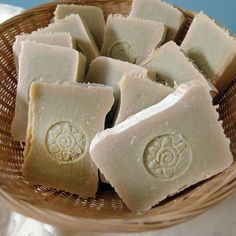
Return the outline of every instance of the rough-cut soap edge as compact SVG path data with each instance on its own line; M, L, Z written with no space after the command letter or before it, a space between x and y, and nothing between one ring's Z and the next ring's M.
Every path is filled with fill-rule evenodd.
M77 75L77 82L84 82L85 78L86 66L87 59L86 59L85 55L79 52L78 55L78 60Z
M69 35L72 41L72 48L76 49L76 42L74 38L72 37L70 33L66 32L44 32L39 30L35 30L37 31L34 31L27 35L32 35L30 34L35 35ZM42 27L41 29L43 29ZM24 33L23 34L24 36Z
M76 22L81 22L82 24L83 29L87 38L90 42L90 45L95 54L95 58L101 55L94 40L92 35L89 30L87 26L81 17L77 14L72 14L70 15L69 15L64 18L51 23L47 26L43 28L40 28L36 31L39 32L46 32L43 30L47 29L50 30L50 27L55 27L52 25L60 24L61 22L65 22L69 21L74 18L76 19ZM75 42L76 40L76 38L74 38ZM73 38L73 36L71 37Z
M193 27L196 28L196 22L200 17L200 21L207 22L207 25L209 25L219 34L223 34L221 35L225 37L225 40L232 44L231 46L235 45L234 46L234 50L230 50L227 55L228 55L227 59L224 64L223 64L214 71L212 76L209 79L218 87L220 91L219 90L220 93L225 90L232 80L231 78L234 76L234 72L233 68L235 67L235 63L234 63L236 56L236 43L235 36L232 35L229 30L224 27L217 22L212 18L205 14L201 11L195 16L187 34L182 43L180 46L183 51L188 51L185 45L190 43L192 37L188 36L194 31ZM224 79L225 83L222 82Z
M37 42L32 40L27 40L29 39L25 40L21 42L22 49L22 51L25 46L25 45L29 44L28 45L32 44L30 45L39 45L45 48L56 50L61 50L66 51L70 52L69 51L75 54L76 55L80 53L76 50L72 48L65 47L56 45L51 45L44 43Z
M174 37L170 37L169 30L167 30L166 35L165 41L173 40L177 39L178 35L180 34L184 27L184 25L186 21L186 19L183 13L183 12L173 5L164 1L158 0L156 1L163 5L162 6L167 8L169 12L170 11L174 11L177 17L178 16L180 21L179 28L177 29L172 28L168 26L165 26L169 29L176 30ZM134 0L132 4L131 10L129 16L127 17L133 18L137 18L134 13L134 8L135 0ZM138 17L141 19L143 18Z
M84 5L68 4L58 4L53 14L54 14L54 16L53 20L59 20L62 18L56 18L57 12L60 10L57 8L63 7L61 8L66 7L73 7L77 9L84 9L82 8L93 9L98 11L102 14L100 15L103 15L104 23L105 23L104 15L102 9L100 7L88 5Z
M153 113L158 111L158 113L162 112L169 109L177 103L185 94L184 92L188 90L189 88L195 84L202 85L206 88L204 83L201 81L192 80L190 82L179 85L177 89L171 94L164 99L159 103L152 106L141 111L125 120L125 121L110 129L105 130L97 134L93 140L90 147L90 150L100 142L100 140L105 138L109 136L112 129L112 134L118 134L136 125L140 122L148 118ZM216 111L218 117L217 117L219 120L219 115ZM222 125L222 131L224 132ZM230 140L227 138L229 142L230 144ZM222 123L218 121L220 124Z
M184 14L178 9L178 8L171 4L166 2L167 1L157 0L157 2L158 2L164 6L170 8L170 9L175 11L175 13L181 16L182 15ZM133 9L133 4L130 12L130 15L128 16L131 16L133 12L132 13ZM134 5L135 0L133 2Z
M148 108L132 116L122 123L118 124L117 126L112 128L112 134L110 131L111 129L106 130L96 135L92 142L90 147L90 151L91 157L97 166L96 159L97 158L93 159L92 150L95 146L99 144L100 140L107 138L111 135L118 134L121 132L126 130L149 117L150 117L150 114L155 115L168 109L175 105L180 100L185 96L189 89L193 86L202 86L206 89L203 82L194 80L184 84L179 85L176 91L168 96L159 103ZM201 177L197 178L194 182L175 191L169 193L168 195L163 197L158 201L154 203L154 201L149 207L145 207L141 209L137 209L130 206L128 202L121 196L123 202L127 205L130 210L135 211L145 211L150 210L154 206L158 204L167 198L171 196L175 195L184 190L204 180L206 180L213 176L222 172L230 166L233 162L233 157L231 153L231 161L224 165L220 170L216 170ZM219 113L215 109L214 115L219 126L221 132L225 135L224 130L222 126L222 121L218 121L219 117ZM230 147L230 139L225 136L225 141L227 141ZM117 188L111 183L109 184L115 189ZM103 174L106 179L110 179L105 174ZM209 98L210 100L210 95Z
M107 19L107 23L112 20L114 19L118 19L122 21L135 23L139 23L152 24L158 26L156 25L160 26L163 26L163 28L167 28L166 27L164 23L152 20L143 19L141 18L127 17L123 15L119 14L109 14Z
M163 89L169 90L169 92L170 94L174 92L176 90L168 86L167 86L158 82L156 82L147 77L146 77L142 74L138 73L128 72L129 73L124 73L124 74L121 79L118 83L119 88L121 92L121 88L121 87L125 80L129 79L127 80L137 79L142 80L147 83L156 87L160 87L158 88ZM119 125L117 124L122 123L119 121L120 117L120 112L123 110L121 106L123 100L122 93L120 92L120 97L119 104L114 120L114 126ZM127 116L126 120L128 118Z
M74 40L69 33L65 32L57 32L53 33L51 32L47 33L43 33L35 31L33 31L33 32L29 34L27 33L22 33L18 35L15 36L15 40L12 47L13 51L13 54L16 67L17 73L19 73L19 62L18 62L21 50L21 44L22 42L27 40L35 42L38 42L34 39L30 38L31 36L35 36L39 35L41 37L49 38L50 36L61 37L61 36L64 37L65 40L68 40L68 47L71 48L75 48L75 42ZM57 46L61 46L59 45L54 45ZM43 43L46 44L48 43ZM40 43L39 41L38 43ZM51 43L50 45L52 45Z
M231 35L230 31L218 23L217 23L215 19L212 18L207 15L202 11L195 15L195 16L193 20L191 25L190 26L189 30L181 45L180 44L181 49L185 43L189 41L189 39L188 34L192 32L192 28L198 20L200 18L204 18L202 19L207 20L208 24L209 24L215 29L221 33L225 35L226 39L231 41L235 41L235 38Z
M217 89L211 82L204 73L204 72L199 69L192 59L190 59L180 47L173 41L169 41L160 47L156 49L156 51L152 54L147 57L140 65L145 68L146 65L152 61L153 57L154 57L171 44L174 46L181 56L183 58L187 61L188 61L191 67L199 73L199 79L202 75L202 79L204 79L209 88L210 92L213 97L217 95L218 94L218 90ZM176 90L177 86L176 83L174 87Z
M97 66L97 63L105 64L113 65L113 63L117 63L119 66L124 65L131 66L137 68L141 68L143 71L143 73L147 74L148 78L149 76L151 80L155 80L154 79L151 75L147 69L139 65L130 63L125 61L122 61L118 59L114 59L109 57L101 56L100 56L91 61L90 67L86 76L85 81L85 82L89 82L92 73L93 67ZM129 71L132 72L132 71L133 70Z
M221 24L213 18L207 15L202 11L200 11L195 17L199 16L199 15L203 16L207 18L213 23L214 23L214 25L218 26L220 30L222 30L223 33L227 34L230 38L231 40L235 40L234 36L236 36L236 35L231 32L227 27Z
M80 15L76 14L72 14L65 17L66 18L56 21L58 22L63 21L75 17L77 21L81 21L82 22L82 26L86 34L86 38L87 36L90 42L91 48L92 46L93 50L95 50L96 57L98 57L100 55L100 51L99 51L95 41L86 24Z
M97 44L98 49L101 49L103 41L104 34L106 22L105 21L103 10L100 7L88 5L84 5L66 4L58 4L54 12L53 23L64 18L58 18L57 16L57 12L61 11L64 8L74 7L79 12L77 13L71 13L80 15L79 13L80 9L82 11L83 9L95 11L100 15L100 21L101 19L99 26L102 30L102 33L98 35L96 35L90 32L90 29L89 31L91 34L94 40ZM86 24L87 28L89 28L86 22L82 22L85 24Z
M89 83L80 83L69 81L66 82L62 81L55 81L57 82L47 81L40 80L32 82L31 87L34 83L35 85L40 84L46 84L50 85L54 86L52 85L69 86L75 86L85 88L97 88L107 90L113 91L113 87L112 86L108 86L103 84L91 83L87 82Z
M156 42L155 47L156 48L158 48L164 41L166 37L167 33L167 28L164 23L151 20L144 19L138 18L132 18L124 16L120 14L109 14L107 20L104 34L104 38L101 50L101 55L108 55L110 50L113 45L109 45L106 41L106 39L109 35L109 32L114 28L115 28L113 24L118 22L119 21L123 23L129 23L136 27L141 24L145 24L147 26L151 26L159 30L159 34L161 35L160 40ZM153 54L153 53L155 49L154 49L150 51L147 56ZM135 63L140 64L140 61Z
M95 84L85 85L72 82L59 82L59 81L55 83L52 82L36 81L34 82L33 82L30 88L30 96L35 99L30 99L30 107L28 115L29 119L29 121L27 129L27 138L26 147L23 153L24 157L23 172L24 177L26 181L33 185L39 185L46 186L51 188L52 187L58 190L59 191L63 190L67 192L78 194L79 196L87 198L88 197L95 197L97 190L92 194L85 195L76 191L74 192L69 189L71 188L66 188L54 187L47 183L45 184L44 182L40 181L36 181L32 180L29 176L33 176L29 170L27 166L28 162L24 162L30 157L30 153L32 150L32 146L33 130L34 126L33 125L35 118L35 101L38 95L38 94L42 94L42 88L46 85L50 85L53 87L58 85L62 86L66 86L90 88L103 88L106 86L102 86ZM98 169L90 157L89 161L91 162L91 168L95 175L96 175L97 183L97 189L98 187L98 183L99 179L98 174ZM62 165L59 161L55 161L59 166ZM104 89L109 90L108 86ZM108 110L111 106L112 105L108 105ZM111 93L112 95L112 91L110 91ZM88 153L89 155L89 151L88 149Z

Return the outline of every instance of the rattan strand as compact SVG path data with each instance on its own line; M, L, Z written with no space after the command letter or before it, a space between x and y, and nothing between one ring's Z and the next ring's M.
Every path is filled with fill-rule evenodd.
M58 225L62 227L83 230L107 232L136 232L160 229L172 226L187 220L205 211L210 207L226 197L236 189L236 174L235 163L227 170L211 179L191 188L176 196L171 198L147 212L139 213L130 212L113 190L107 187L101 186L95 199L82 199L76 195L71 194L39 186L32 186L25 182L22 176L23 152L24 144L13 141L9 131L14 112L14 107L17 83L17 79L12 52L12 46L15 36L23 32L30 32L38 28L46 26L51 20L56 3L50 3L25 12L19 16L13 18L0 26L0 200L7 204L12 209L26 215L48 223ZM215 102L220 105L219 110L220 114L226 134L231 140L231 147L234 157L236 157L236 80L234 80L225 93ZM104 11L105 16L112 12L117 13L128 14L130 9L131 1L118 0L82 0L80 1L66 1L69 3L75 3L100 6ZM193 17L192 12L185 12L187 20L185 27L177 42L180 43L187 31Z

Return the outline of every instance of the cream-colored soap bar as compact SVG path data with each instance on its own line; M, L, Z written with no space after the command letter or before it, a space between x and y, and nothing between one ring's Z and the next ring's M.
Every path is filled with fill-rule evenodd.
M29 123L27 133L26 146L24 154L24 164L23 173L26 180L33 184L39 184L55 188L59 190L63 190L78 194L83 197L94 197L97 190L98 182L98 172L96 167L91 160L89 153L89 147L94 135L104 129L105 117L112 105L114 100L112 88L98 85L70 84L56 84L33 82L30 90Z
M166 86L159 83L157 83L147 78L141 76L137 76L127 73L129 74L124 74L122 78L119 83L120 93L120 103L119 108L117 112L117 117L115 122L115 126L116 125L127 119L129 117L148 107L149 107L159 102L175 90L170 87ZM104 183L109 183L104 176L105 175L100 174L101 181Z
M166 41L173 40L177 38L178 34L181 30L182 29L185 22L185 18L182 12L176 8L169 4L160 0L133 0L132 7L130 15L130 17L152 20L164 23L168 28L166 39Z
M86 60L84 56L80 53L73 49L64 47L48 45L29 41L22 42L22 47L20 56L19 61L19 74L16 99L15 114L11 128L12 135L15 140L25 141L27 125L28 108L29 88L32 82L37 80L56 81L69 81L80 82L84 80L84 75Z
M230 151L230 141L226 138L221 124L218 120L219 116L212 104L212 99L208 90L203 83L196 81L191 81L178 87L175 93L171 94L159 103L140 112L111 129L102 132L95 137L91 144L90 153L92 159L96 165L109 181L119 195L131 210L147 210L161 201L181 191L194 184L211 177L229 167L233 161L233 157Z
M55 17L53 19L58 20L62 19L71 14L79 14L84 21L93 37L99 49L100 49L102 45L105 27L105 23L104 16L102 11L99 7L93 6L72 5L68 5L60 4L61 5L57 5L57 7L54 13Z
M39 32L66 32L70 33L72 37L76 40L77 49L83 53L86 56L88 64L100 54L98 49L92 36L87 27L83 22L83 21L79 15L77 15L73 14L68 16L61 20L57 20L56 22L52 23L47 27L39 30Z
M128 62L135 64L138 64L145 60L148 55L152 54L157 47L161 45L165 38L166 34L166 28L164 24L159 22L137 19L130 18L124 17L120 15L109 15L106 25L104 38L104 42L102 48L102 55Z
M200 14L196 15L184 40L181 45L182 50L186 53L188 57L192 59L195 63L212 82L220 92L227 88L235 76L236 72L236 42L234 38L230 36L228 32L219 26L211 19L207 16L202 13L198 13Z
M118 114L116 121L116 125L127 119L129 117L148 107L149 107L159 102L171 93L173 93L174 89L155 82L150 80L150 79L139 76L133 76L129 74L125 74L119 83L120 91L120 104Z
M114 105L116 105L119 99L119 90L118 83L122 77L124 73L128 73L141 74L145 77L148 77L148 73L147 69L144 68L130 63L105 57L99 57L92 62L86 78L86 82L88 82L102 84L108 85L113 87L114 89L114 93L116 104Z
M211 82L206 79L197 68L184 54L181 50L179 46L177 46L172 40L155 51L156 52L140 64L154 74L156 74L157 81L162 83L167 84L172 87L185 83L191 80L199 80L204 82L213 95L217 93L217 89L213 86Z
M56 33L41 33L35 32L31 34L24 34L16 36L16 39L13 45L13 50L16 67L17 72L19 72L19 62L18 62L21 50L21 42L27 40L33 41L46 44L53 45L62 46L72 48L74 47L72 38L69 33L62 32Z

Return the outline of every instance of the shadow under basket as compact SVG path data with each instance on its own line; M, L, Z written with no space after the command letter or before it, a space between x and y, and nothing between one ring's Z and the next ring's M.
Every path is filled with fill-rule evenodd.
M110 232L137 232L161 229L180 223L204 212L210 207L228 196L236 190L236 163L222 173L187 190L168 200L146 212L142 212L138 213L129 211L113 189L101 186L95 199L93 198L83 199L76 195L40 186L32 186L27 183L22 176L23 154L24 144L14 141L11 136L10 132L10 128L13 117L17 83L17 77L15 69L12 51L12 45L15 39L15 36L23 32L28 33L39 28L46 26L51 20L57 3L46 4L25 12L0 25L0 201L5 204L13 210L25 215L47 223L70 229L77 229L85 231ZM231 139L231 151L236 158L236 78L232 83L226 91L215 101L219 106L220 119L223 120L223 124L226 135ZM95 1L91 0L82 0L80 1L67 1L67 3L73 3L91 5L95 5L102 8L106 17L110 13L117 13L128 14L130 10L131 1L117 0L99 0ZM191 12L184 11L187 18L186 26L183 30L183 34L179 36L178 43L180 43L192 20L193 16Z

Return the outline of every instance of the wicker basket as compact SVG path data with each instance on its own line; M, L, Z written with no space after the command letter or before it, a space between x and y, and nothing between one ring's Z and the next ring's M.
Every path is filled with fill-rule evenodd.
M14 36L23 32L30 32L40 27L46 26L52 18L56 3L50 3L25 12L19 16L13 18L0 26L0 200L14 210L27 216L32 217L41 221L67 228L93 231L108 232L134 232L160 229L178 224L191 218L205 211L210 207L226 197L236 189L236 172L235 163L226 171L170 199L155 207L147 212L139 213L130 212L113 190L101 185L96 198L82 199L76 195L71 194L39 186L30 186L22 177L23 152L24 144L13 141L9 131L13 116L17 82L17 78L12 53L12 45L14 41ZM226 134L231 140L231 147L234 157L236 157L236 80L234 80L225 93L216 101L220 106L219 110L220 114ZM81 4L96 5L103 9L105 15L112 12L117 13L127 14L130 9L131 1L119 0L82 0L74 2ZM192 13L185 12L188 20L184 31L186 32L190 24L193 17ZM178 41L180 43L184 35L184 32L180 37Z

